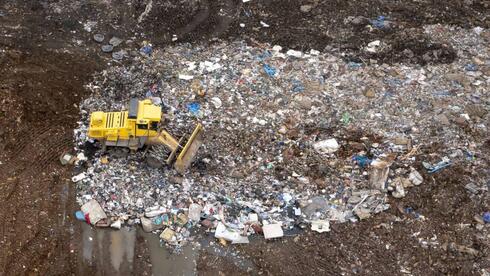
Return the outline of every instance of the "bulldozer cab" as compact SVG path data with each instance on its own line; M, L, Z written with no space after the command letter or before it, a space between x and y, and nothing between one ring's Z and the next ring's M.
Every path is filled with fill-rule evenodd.
M162 116L161 108L152 104L151 100L138 101L138 99L131 99L130 102L128 112L128 118L134 120L135 126L135 136L138 137L145 136L152 137L158 135L159 122L161 121L161 114Z

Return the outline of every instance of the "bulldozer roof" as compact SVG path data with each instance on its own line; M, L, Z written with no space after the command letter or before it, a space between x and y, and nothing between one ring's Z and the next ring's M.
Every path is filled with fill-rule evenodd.
M139 101L136 99L131 99L129 106L128 115L129 118L136 119L138 124L145 124L156 121L160 121L161 117L161 108L158 106L152 104L151 100L145 100Z

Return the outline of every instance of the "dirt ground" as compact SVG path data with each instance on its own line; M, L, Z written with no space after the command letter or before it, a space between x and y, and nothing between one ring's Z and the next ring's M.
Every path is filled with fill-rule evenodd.
M71 148L73 130L79 117L77 105L87 92L84 88L93 73L107 66L107 58L99 50L99 46L84 29L83 22L97 21L97 31L108 35L135 36L135 41L149 40L161 48L170 43L173 33L183 42L210 41L217 39L244 39L252 43L280 44L284 47L305 50L312 48L324 51L345 51L347 60L371 60L379 62L434 63L448 63L457 58L457 53L448 46L431 43L430 38L423 35L422 27L427 24L451 24L467 28L478 26L488 28L490 24L490 1L390 1L384 0L344 1L338 0L316 1L273 0L253 1L246 7L241 0L199 1L158 1L138 25L137 19L145 9L147 1L134 1L133 5L127 5L125 1L0 1L0 170L0 275L31 274L37 275L104 274L95 266L87 268L79 264L81 226L72 216L77 207L73 183L69 182L70 168L60 166L58 159L62 152ZM478 199L470 198L464 187L467 179L476 173L454 166L434 175L423 175L427 183L412 190L407 197L396 202L387 212L365 222L333 225L331 232L322 234L309 232L277 241L257 240L247 246L237 246L237 250L255 265L253 271L247 271L224 258L216 258L204 252L198 263L198 273L205 275L265 274L307 275L311 274L412 275L479 275L482 268L490 268L488 237L480 237L474 229L474 215L486 211L489 206L488 195ZM369 56L358 50L369 42L381 38L392 41L395 46L391 52ZM396 23L388 29L365 32L366 18L375 18L383 14ZM145 257L135 259L134 274L148 273ZM272 26L266 29L255 27L260 19ZM300 12L300 5L312 4L311 12ZM434 247L430 242L434 236L445 243ZM360 18L355 25L346 19L350 16ZM462 251L462 247L476 249L470 253ZM426 220L417 219L414 213L422 214ZM407 214L406 207L410 207L416 212ZM422 155L431 153L429 148L423 150ZM490 139L485 150L490 153ZM405 55L407 48L414 55ZM246 23L242 29L237 23Z

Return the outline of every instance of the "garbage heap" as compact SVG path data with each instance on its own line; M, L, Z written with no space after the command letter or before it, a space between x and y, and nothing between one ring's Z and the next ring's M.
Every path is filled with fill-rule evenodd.
M80 104L81 121L74 133L78 158L73 180L76 184L78 193L77 200L83 208L79 218L100 227L142 224L144 231L156 231L166 244L176 246L186 245L198 228L214 233L217 238L235 243L248 243L248 235L259 234L267 238L278 238L296 227L309 227L318 232L329 231L331 223L357 222L389 208L391 202L405 196L413 186L422 185L427 176L457 166L471 167L476 174L471 183L477 191L486 190L484 155L481 150L488 133L489 76L490 69L488 44L484 42L487 30L470 31L439 26L430 26L425 29L429 36L451 45L460 56L453 64L420 65L360 63L346 61L340 53L300 52L266 44L252 46L242 42L215 42L211 45L179 44L158 50L147 43L137 52L129 50L123 64L118 62L96 75L93 82L87 85L92 94ZM178 137L190 132L197 121L205 127L202 146L193 165L185 175L179 175L171 168L151 169L144 161L146 152L128 153L121 149L111 149L105 153L101 153L97 143L86 137L90 112L124 110L132 97L150 99L162 107L165 116L164 127Z

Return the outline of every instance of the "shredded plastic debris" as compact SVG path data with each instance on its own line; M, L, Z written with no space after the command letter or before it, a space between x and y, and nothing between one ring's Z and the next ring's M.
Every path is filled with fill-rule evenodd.
M487 133L488 122L482 119L487 114L460 116L468 105L484 105L483 95L488 91L488 79L464 68L470 58L462 56L458 62L424 67L404 65L364 65L345 61L342 57L318 52L306 53L289 49L285 54L279 46L252 47L242 42L216 44L211 48L182 44L162 49L154 48L148 43L142 49L143 54L133 57L130 64L114 66L95 76L95 81L87 86L93 93L80 104L81 120L75 135L77 149L90 157L76 168L83 173L75 176L80 204L97 199L112 223L141 224L148 231L164 231L160 236L168 245L183 246L189 239L193 228L215 229L218 238L234 242L246 242L249 235L262 233L267 238L282 236L281 230L287 231L296 227L305 228L314 220L314 231L328 231L330 224L366 219L389 208L388 201L406 196L412 186L423 184L423 173L414 169L425 161L430 174L440 170L449 164L437 164L437 156L451 155L451 164L468 161L463 153L469 151L478 156L479 148L473 137L462 131L462 127L471 127L475 132ZM131 97L148 98L163 107L166 127L174 133L186 133L197 120L205 126L204 144L189 172L182 176L166 166L158 169L150 168L144 160L159 150L128 152L114 147L104 154L98 145L87 139L86 133L89 113L100 110L122 110ZM445 141L442 149L429 155L420 155L421 146L430 146L436 139ZM452 46L471 52L483 51L464 44L456 44ZM380 29L388 23L382 17L371 22ZM469 40L479 40L477 34L460 31ZM435 104L451 98L451 104L448 108ZM453 91L443 96L435 91ZM363 137L356 137L353 132L362 133ZM364 92L371 89L369 96Z

